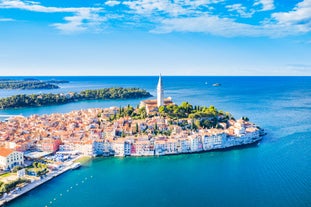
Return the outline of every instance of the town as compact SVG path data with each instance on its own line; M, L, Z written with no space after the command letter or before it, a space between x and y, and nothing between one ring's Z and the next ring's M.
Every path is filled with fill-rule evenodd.
M201 152L255 143L262 139L263 131L257 126L249 121L247 117L236 120L227 112L218 111L214 106L207 107L193 106L187 102L183 102L179 106L173 103L172 98L164 98L164 92L160 75L157 91L157 100L144 100L135 108L129 105L125 107L94 108L78 110L63 114L57 113L46 115L32 115L28 117L18 116L12 117L5 121L0 123L0 169L7 171L15 169L21 178L26 174L42 177L50 172L72 168L72 161L82 156L115 156L119 157L132 156L158 156Z

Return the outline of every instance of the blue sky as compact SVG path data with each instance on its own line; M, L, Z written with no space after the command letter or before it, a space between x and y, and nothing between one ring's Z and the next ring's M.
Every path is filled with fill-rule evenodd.
M165 75L311 75L311 0L246 0L242 1L230 0L111 0L36 0L32 1L18 0L0 0L0 76L21 75L157 75L161 73Z

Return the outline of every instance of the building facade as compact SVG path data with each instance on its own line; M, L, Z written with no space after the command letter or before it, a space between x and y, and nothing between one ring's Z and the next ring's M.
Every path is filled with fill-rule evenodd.
M5 148L0 148L0 167L2 170L6 170L11 169L16 166L19 166L24 164L24 157L22 152L15 151L11 149Z

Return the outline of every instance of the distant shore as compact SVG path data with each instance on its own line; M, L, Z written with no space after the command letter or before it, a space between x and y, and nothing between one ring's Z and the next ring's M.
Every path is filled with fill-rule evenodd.
M41 94L29 94L31 95L21 94L12 96L4 98L0 98L0 109L22 108L27 107L37 107L51 105L57 105L86 100L107 100L128 99L143 98L147 98L152 96L150 93L143 89L135 88L125 88L120 87L116 88L107 88L92 90L85 90L78 93L76 92L72 92L65 94L62 93L60 94L45 93Z

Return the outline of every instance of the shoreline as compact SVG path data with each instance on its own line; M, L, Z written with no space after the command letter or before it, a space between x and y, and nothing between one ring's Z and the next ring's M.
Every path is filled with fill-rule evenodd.
M3 205L12 201L27 193L41 185L66 172L73 169L73 164L76 162L73 162L83 156L78 156L78 157L65 163L66 166L63 168L57 171L49 173L47 176L41 179L30 183L22 188L17 192L12 193L4 198L2 197L0 200L0 206L4 206Z
M10 195L5 198L1 198L0 201L0 206L2 206L18 198L23 195L40 186L48 182L54 178L68 171L73 169L73 165L77 162L74 161L81 159L85 156L81 155L72 160L71 160L67 163L67 166L60 170L55 172L53 172L48 175L42 179L33 182L29 184L22 188L19 192L10 194ZM263 139L263 136L261 136L256 140L254 142L241 144L228 147L212 149L210 150L206 150L190 152L173 153L169 154L159 155L153 155L153 156L154 157L169 156L179 155L186 154L197 154L206 153L214 151L225 151L235 149L242 149L249 146L256 145ZM125 156L128 157L153 157L149 156ZM89 157L91 158L86 161L87 162L91 160L96 157ZM98 157L105 158L105 156L96 156ZM120 157L118 156L106 156L109 157Z

